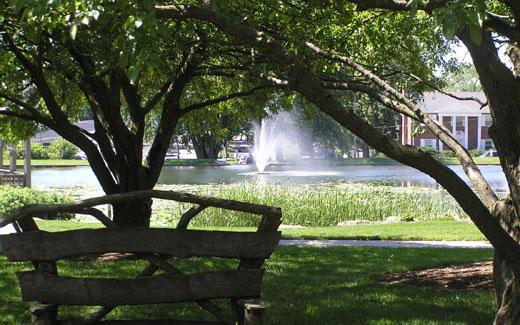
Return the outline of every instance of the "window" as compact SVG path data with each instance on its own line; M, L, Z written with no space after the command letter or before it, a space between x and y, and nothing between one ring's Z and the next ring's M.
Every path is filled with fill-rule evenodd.
M481 142L481 146L482 150L487 150L494 149L494 145L492 140L490 139L482 139Z
M483 114L483 125L484 127L488 127L491 126L492 122L492 119L490 114Z
M465 117L463 116L456 116L456 129L459 130L464 129L465 125Z
M435 139L421 139L420 142L420 146L423 147L428 147L433 149L437 149L437 140Z

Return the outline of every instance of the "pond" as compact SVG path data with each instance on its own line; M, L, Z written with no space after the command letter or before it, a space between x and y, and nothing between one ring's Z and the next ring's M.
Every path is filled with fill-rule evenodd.
M238 183L273 184L281 183L286 184L315 184L337 182L353 182L384 183L407 187L412 186L419 186L438 187L437 183L430 177L412 168L402 165L380 166L355 165L347 166L325 166L312 164L303 166L273 165L268 167L265 173L258 174L254 165L171 167L165 167L162 172L158 184L225 184ZM34 169L33 174L33 186L37 188L62 188L78 186L99 187L98 183L90 167L75 167L73 168L50 168ZM494 189L499 192L507 192L507 184L500 166L492 165L488 166L480 166L484 175ZM449 167L468 181L460 166Z

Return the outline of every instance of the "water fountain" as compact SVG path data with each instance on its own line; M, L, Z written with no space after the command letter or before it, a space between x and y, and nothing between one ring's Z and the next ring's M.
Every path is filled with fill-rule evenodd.
M254 150L253 154L258 173L265 173L267 165L274 164L279 164L280 161L291 156L300 157L300 146L302 142L302 134L300 129L296 123L294 112L280 112L277 114L269 117L256 124L254 130L255 134L254 143Z
M277 142L274 136L275 124L270 121L266 120L262 120L259 124L255 125L254 153L253 153L258 173L264 173L265 169L270 161L272 161L276 159L275 151Z

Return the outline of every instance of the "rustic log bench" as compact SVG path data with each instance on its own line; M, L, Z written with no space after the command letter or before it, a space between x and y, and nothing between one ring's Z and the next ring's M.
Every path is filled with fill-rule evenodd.
M256 300L261 296L262 267L264 260L269 257L278 244L280 237L278 227L281 222L281 212L278 208L235 201L219 199L169 191L150 190L118 194L85 200L78 203L54 205L29 205L0 220L0 227L12 222L19 233L0 236L0 245L9 261L31 261L35 267L35 271L17 272L23 301L36 301L40 304L32 309L32 323L40 325L61 324L89 324L93 323L112 324L126 323L135 324L151 324L151 320L115 321L100 321L119 305L160 304L192 301L215 316L215 321L192 321L156 320L156 324L261 324L264 307ZM176 229L156 228L117 228L101 210L94 207L103 204L121 203L129 200L150 199L154 198L172 200L196 204L181 216ZM106 253L130 253L133 257L148 261L148 266L134 279L108 278L76 278L59 275L55 261L83 256L98 256ZM257 232L239 232L188 230L189 222L207 206L262 215ZM39 230L33 218L38 215L64 212L92 215L103 223L107 228L48 232ZM214 257L239 260L238 269L185 274L171 263L172 259L185 259L193 257ZM58 320L58 309L60 305L101 306L93 314L80 320ZM213 299L230 299L229 307L224 308ZM158 270L164 273L154 275Z

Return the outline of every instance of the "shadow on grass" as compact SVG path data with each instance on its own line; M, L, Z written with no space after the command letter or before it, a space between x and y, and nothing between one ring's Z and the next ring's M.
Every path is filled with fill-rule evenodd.
M488 324L492 321L494 310L492 293L488 291L458 292L382 284L376 281L382 274L449 264L466 263L491 259L492 250L436 249L404 249L356 247L316 248L279 247L266 265L267 270L263 284L263 301L267 307L265 324ZM26 324L29 319L29 305L21 301L14 271L31 268L26 264L13 264L0 257L0 324ZM191 319L211 319L195 305L188 304L141 306L125 306L117 308L110 317L128 319L136 318L145 319L162 318ZM99 263L87 262L62 262L60 266L64 275L108 277L115 272L119 277L133 277L144 267L145 263L137 261ZM185 271L193 271L197 262L199 271L209 267L220 268L237 263L215 259L202 261L184 262L179 267ZM93 308L68 307L61 310L62 317L82 315Z
M467 292L460 293L447 291L381 284L376 281L383 273L424 268L439 265L477 261L491 258L491 252L479 250L400 249L376 248L294 248L284 247L276 252L276 257L270 260L264 284L263 299L266 303L268 324L447 324L451 323L476 324L488 324L492 322L494 310L492 293L487 291Z

